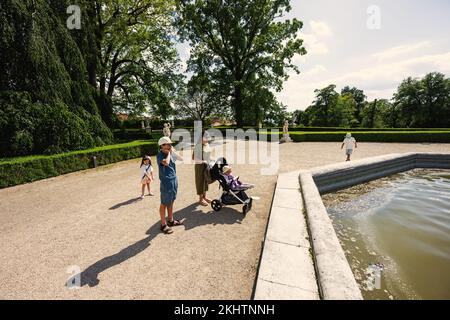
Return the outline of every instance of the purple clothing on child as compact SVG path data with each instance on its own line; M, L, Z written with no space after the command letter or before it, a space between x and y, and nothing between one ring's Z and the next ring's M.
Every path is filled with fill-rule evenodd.
M233 175L229 174L225 174L224 176L228 186L232 189L239 189L240 186L241 188L242 183L236 178Z

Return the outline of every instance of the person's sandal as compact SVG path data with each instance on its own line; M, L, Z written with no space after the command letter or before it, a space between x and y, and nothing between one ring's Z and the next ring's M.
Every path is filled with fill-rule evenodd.
M183 225L183 224L185 220L186 219L182 219L180 220L176 219L172 221L167 221L167 223L170 227Z
M168 234L174 233L173 232L173 230L167 225L161 225L160 229L163 233Z

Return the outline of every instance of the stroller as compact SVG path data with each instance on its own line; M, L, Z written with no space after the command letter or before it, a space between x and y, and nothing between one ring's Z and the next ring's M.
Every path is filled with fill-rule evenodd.
M252 203L253 199L248 196L245 191L253 187L252 185L243 185L236 189L232 190L229 186L223 174L223 167L228 164L225 158L219 158L210 170L211 182L218 181L223 191L222 195L220 199L216 199L211 202L211 206L214 211L220 211L224 205L232 205L241 204L243 205L242 212L245 216L252 208Z

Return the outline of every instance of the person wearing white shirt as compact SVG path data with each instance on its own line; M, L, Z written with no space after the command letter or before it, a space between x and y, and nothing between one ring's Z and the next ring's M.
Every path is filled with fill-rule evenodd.
M341 151L345 145L346 154L347 158L346 161L350 161L350 158L354 148L357 148L357 143L355 138L351 136L351 133L347 133L345 137L341 146Z
M142 189L141 197L142 199L144 198L145 188L147 186L149 194L149 196L155 195L151 192L150 187L150 183L154 180L153 173L153 169L150 157L146 155L146 156L143 157L140 168L140 173Z

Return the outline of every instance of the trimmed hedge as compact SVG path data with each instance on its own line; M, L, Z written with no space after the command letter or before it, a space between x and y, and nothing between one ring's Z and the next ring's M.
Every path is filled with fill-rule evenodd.
M122 141L130 141L141 140L156 139L160 138L163 134L156 132L152 132L152 134L148 133L145 131L141 129L125 129L127 130L120 129L116 129L114 130L113 131L114 139L119 142Z
M98 166L104 165L121 161L140 157L145 154L154 155L158 150L156 141L135 141L130 143L120 144L54 155L46 156L32 156L0 160L0 188L4 188L64 174L94 167L93 158L95 155Z
M299 132L311 132L309 131L316 132L395 132L406 132L439 131L450 131L450 128L354 128L332 127L290 127L288 131ZM278 128L281 130L283 128Z
M352 136L359 142L388 142L411 143L429 142L430 143L450 143L450 131L406 131L402 132L394 131L379 131L377 132L352 132ZM339 142L343 141L345 134L342 132L290 132L290 137L297 142Z
M145 154L154 155L158 150L156 141L134 141L134 142L119 144L60 154L47 156L31 156L15 158L0 159L0 188L4 188L16 185L65 174L76 171L88 169L93 167L93 156L96 156L97 164L99 166L139 157ZM354 130L349 130L358 142L392 142L415 143L425 142L434 143L450 143L450 131L378 131L354 132ZM342 142L344 138L344 132L290 132L290 137L297 142ZM271 140L269 135L268 140Z
M377 131L375 132L390 131L450 131L450 128L367 128L357 127L353 128L337 127L314 127L290 126L288 131L299 132L307 132L311 131L316 132L333 132L337 131L348 132L354 132L359 131L364 132ZM237 126L218 126L214 129L237 129ZM268 127L263 126L263 130L270 129L277 129L282 130L283 128L282 126L278 126ZM243 126L243 130L251 129L260 130L255 126ZM203 128L209 129L210 127L205 127ZM192 129L194 127L186 127Z

